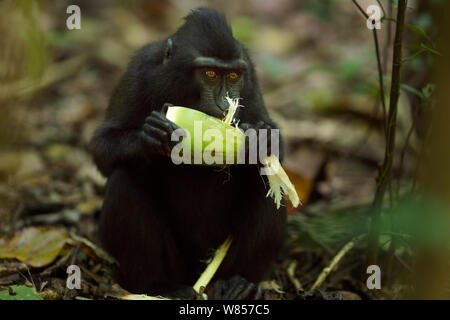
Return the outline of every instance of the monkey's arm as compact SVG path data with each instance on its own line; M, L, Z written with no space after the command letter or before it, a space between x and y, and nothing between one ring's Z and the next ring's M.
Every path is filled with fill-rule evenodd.
M140 136L141 129L131 128L122 128L119 126L106 122L102 125L101 125L95 133L90 143L89 148L96 164L103 175L108 176L112 173L113 169L120 163L144 161L144 154Z
M144 123L141 128L126 128L106 122L95 132L90 144L90 149L95 162L100 170L105 176L109 176L116 166L126 164L137 165L148 164L153 158L169 155L173 146L176 142L171 141L172 132L180 128L170 121L160 112L152 111L150 116L146 117Z

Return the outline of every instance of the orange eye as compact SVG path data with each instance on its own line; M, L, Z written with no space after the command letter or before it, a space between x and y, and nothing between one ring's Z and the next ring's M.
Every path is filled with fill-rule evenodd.
M216 76L216 72L211 70L207 71L206 72L207 77L211 78L215 78Z
M228 75L230 79L234 80L238 78L238 74L235 72L230 72L232 73L228 73L230 74Z

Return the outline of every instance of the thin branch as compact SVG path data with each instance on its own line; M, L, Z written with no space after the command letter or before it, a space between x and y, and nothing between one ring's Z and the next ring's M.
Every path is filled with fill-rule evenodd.
M392 25L391 23L387 23L387 34L383 57L383 70L387 71L388 65L388 57L389 49L392 39ZM388 13L389 17L392 17L393 13L393 5L392 1L388 1Z
M206 287L210 281L213 277L225 257L230 246L233 240L230 235L225 241L216 251L212 260L208 265L204 272L200 276L195 284L194 283L193 289L198 293L200 293L202 287Z
M383 17L381 18L382 20L386 17L386 13L384 8L380 0L377 0L377 2L383 13Z
M394 154L396 129L398 100L400 92L400 85L402 58L402 45L406 6L406 0L399 0L398 4L397 19L395 35L391 82L390 101L386 135L385 157L381 167L380 174L377 180L377 188L373 203L372 219L369 234L369 239L368 264L376 264L378 259L378 241L380 229L381 217L381 211L386 190L389 184Z
M367 14L357 2L356 0L352 0L352 1L359 10L364 16L367 20L369 17Z
M357 243L363 239L366 235L365 234L356 237L346 244L336 255L332 260L330 264L322 270L321 274L318 277L315 282L310 289L310 291L312 291L316 289L324 282L327 277L333 270L336 266L342 259Z
M413 59L419 55L427 51L423 49L420 49L420 50L416 52L410 56L406 58L403 59L402 62L403 63L407 62Z
M395 252L399 238L397 236L393 236L390 246L387 259L387 266L386 279L389 279L391 274L393 260L395 255ZM384 59L383 63L384 69L387 72L389 57L389 49L391 44L392 38L392 25L388 20L387 27L387 32L386 41L384 49ZM392 1L388 1L388 10L389 20L393 15L393 8L394 6ZM390 217L392 226L394 225L393 216L392 214ZM390 190L392 190L392 184L390 184ZM392 195L391 197L391 208L392 206ZM398 200L398 192L397 194L396 200ZM399 189L396 190L399 191Z
M388 22L387 24L386 22L387 32L386 40L385 44L383 56L383 70L387 73L388 73L389 53L389 49L391 45L392 39L392 24ZM393 5L392 1L388 1L388 11L389 17L393 17Z
M287 273L290 280L294 286L297 292L298 291L302 291L304 290L302 286L300 281L295 276L295 271L298 263L296 259L289 264L289 265L287 269Z
M380 54L378 39L377 35L376 28L373 29L373 34L376 52L377 61L378 73L379 80L380 94L380 99L382 107L383 113L383 119L384 131L387 135L386 112L385 95L384 90L383 71L381 63L381 59Z
M386 121L386 110L385 97L384 88L383 69L381 63L381 59L380 54L378 37L377 33L377 29L374 27L372 31L376 52L377 63L379 83L380 93L380 97L379 97L381 102L383 113L383 121L384 131L386 135L386 130L387 126ZM367 20L369 17L356 0L352 0L352 1L358 9L364 16ZM383 8L383 12L384 14L384 10Z

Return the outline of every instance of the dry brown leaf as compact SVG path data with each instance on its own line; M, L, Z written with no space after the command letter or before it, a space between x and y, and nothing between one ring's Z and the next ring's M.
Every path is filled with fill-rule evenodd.
M59 229L43 227L30 227L17 232L12 236L0 238L0 258L15 258L33 267L41 267L53 262L58 255L68 239L68 235Z

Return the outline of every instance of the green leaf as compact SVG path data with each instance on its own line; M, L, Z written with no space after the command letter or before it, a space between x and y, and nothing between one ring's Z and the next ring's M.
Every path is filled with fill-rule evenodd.
M425 246L448 252L450 248L449 220L447 220L449 209L442 199L420 197L409 195L399 200L395 206L381 213L381 224L380 229L382 233L387 233L394 232L398 234L406 235L415 241L415 245Z
M384 82L388 83L387 82L391 80L385 75L382 76ZM376 75L376 79L378 82L380 78L378 74Z
M403 88L403 89L412 93L418 96L422 99L424 98L424 96L421 92L414 88L404 83L401 83L401 88Z
M442 54L436 50L425 45L426 44L421 43L420 46L420 48L424 50L439 56L442 56Z
M56 228L46 227L28 227L28 228L18 231L13 235L0 238L0 258L15 258L29 265L36 267L41 267L49 264L54 261L66 243L68 237L65 232Z
M0 300L43 300L36 292L33 288L30 288L24 285L14 285L10 287L13 294L14 295L11 295L8 289L7 289L0 291Z
M382 234L381 236L380 234L378 245L379 243L379 247L384 251L388 251L390 247L392 240L392 236L387 234Z
M435 89L436 85L432 83L428 83L422 90L422 93L425 99L429 99L433 93Z
M419 49L419 50L410 56L407 56L409 57L403 59L402 62L403 63L404 63L417 57L417 56L425 51L424 49Z
M426 32L421 28L417 26L405 23L404 25L410 30L429 40L430 39Z
M422 43L421 43L419 47L419 50L410 56L402 60L402 63L406 62L415 58L420 54L424 52L428 52L436 55L441 56L441 53L434 49L429 47Z

